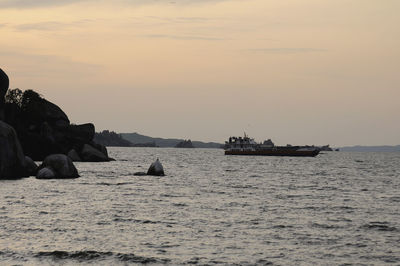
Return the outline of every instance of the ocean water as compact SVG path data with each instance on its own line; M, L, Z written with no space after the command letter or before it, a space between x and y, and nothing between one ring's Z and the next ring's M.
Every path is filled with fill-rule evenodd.
M312 158L224 156L222 150L210 149L110 148L108 153L118 161L105 163L75 163L82 177L71 180L39 180L31 178L14 181L0 181L0 265L128 265L132 264L269 265L400 265L400 153L362 153L328 152ZM145 171L158 156L163 164L167 177L134 176L134 172Z

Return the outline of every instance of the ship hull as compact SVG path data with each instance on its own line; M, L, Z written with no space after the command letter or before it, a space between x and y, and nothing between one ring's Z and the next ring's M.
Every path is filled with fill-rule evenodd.
M319 154L319 150L311 150L309 151L305 150L301 151L297 150L260 150L250 151L230 150L226 150L224 155L236 155L257 156L280 156L301 157L314 157L318 155Z

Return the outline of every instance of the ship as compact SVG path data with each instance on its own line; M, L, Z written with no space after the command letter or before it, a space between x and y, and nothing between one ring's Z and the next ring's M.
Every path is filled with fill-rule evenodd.
M249 138L245 132L244 137L230 137L228 141L225 142L225 155L238 155L261 156L282 156L305 157L314 157L318 155L320 151L319 147L309 146L294 146L290 145L284 146L275 146L273 142L269 139L261 143L257 143L253 138Z

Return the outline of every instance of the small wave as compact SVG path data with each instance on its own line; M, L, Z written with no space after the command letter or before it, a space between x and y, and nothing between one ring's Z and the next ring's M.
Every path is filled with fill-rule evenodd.
M393 202L400 202L400 197L396 196L392 196L394 197L390 197L389 200Z
M276 229L280 229L289 228L293 228L293 226L291 225L276 225L271 228Z
M126 219L122 218L116 218L112 221L119 222L129 222L133 223L148 224L156 224L160 223L160 222L148 220L143 220L127 218Z
M74 252L62 251L45 251L43 252L39 252L35 254L35 257L40 258L50 258L54 260L74 260L83 261L102 260L112 258L116 259L122 262L147 264L148 263L158 263L165 264L171 261L167 259L161 259L150 257L145 257L139 256L132 254L127 254L110 252L88 251L78 251Z
M389 232L398 231L398 229L396 227L390 226L391 225L387 222L371 222L367 224L361 226L362 229L371 230L384 231Z
M315 228L328 229L336 229L341 228L340 226L327 224L315 223L311 223L311 227Z
M400 257L396 256L388 255L384 255L380 256L362 256L359 258L364 259L365 259L369 261L374 260L382 261L386 263L396 263L400 262Z
M173 206L180 207L184 207L189 206L187 204L183 203L173 203Z

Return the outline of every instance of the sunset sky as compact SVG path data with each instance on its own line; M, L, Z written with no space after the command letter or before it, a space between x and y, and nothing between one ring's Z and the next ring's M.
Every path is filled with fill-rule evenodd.
M400 144L400 0L225 0L116 0L112 1L36 0L0 0L0 67L10 76L10 88L34 89L63 109L74 123L94 122L97 130L109 129L119 132L138 132L149 136L187 138L197 140L222 142L232 135L241 135L245 131L260 141L271 137L276 144L330 144L334 146Z

